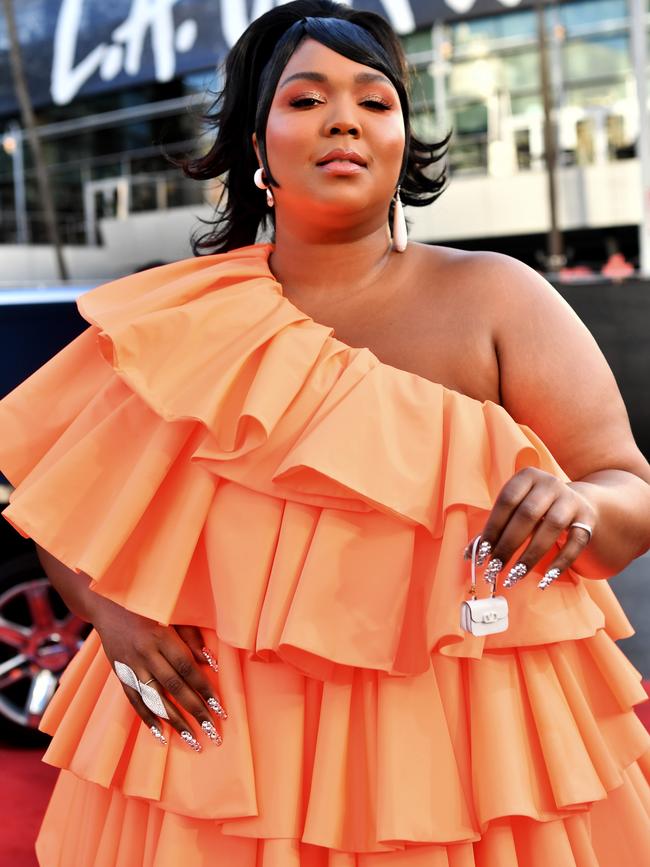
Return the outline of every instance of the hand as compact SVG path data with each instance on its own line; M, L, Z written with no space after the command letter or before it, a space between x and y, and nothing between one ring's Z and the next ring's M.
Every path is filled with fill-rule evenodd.
M587 523L594 531L597 520L596 510L583 494L551 474L533 467L527 467L516 473L502 488L482 533L476 563L481 566L491 554L484 574L485 580L492 583L525 540L532 535L529 543L504 580L503 585L507 589L518 581L544 557L562 534L568 531L567 541L549 566L538 586L543 590L576 560L590 540L587 530L569 527L574 522ZM471 543L465 551L466 558L471 555Z
M99 597L93 604L92 621L100 637L105 652L115 673L114 664L116 660L130 667L141 683L149 683L158 693L169 716L170 724L193 750L200 751L201 747L196 737L196 727L187 722L191 716L215 744L220 745L222 740L213 723L213 714L222 719L228 718L210 684L197 665L206 665L218 669L213 654L211 664L204 653L200 630L193 626L163 626L152 620L134 613L109 600ZM161 743L166 743L161 727L161 719L149 709L136 688L122 684L126 695L133 708Z

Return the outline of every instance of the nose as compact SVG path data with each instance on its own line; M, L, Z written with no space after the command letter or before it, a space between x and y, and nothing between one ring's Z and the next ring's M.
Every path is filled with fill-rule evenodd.
M355 101L345 97L331 101L327 115L325 119L325 131L328 136L343 135L348 135L356 139L358 139L362 133L362 129Z
M349 135L355 138L359 138L360 133L360 129L359 125L349 121L339 121L337 122L328 124L327 129L328 135L332 136L337 135Z

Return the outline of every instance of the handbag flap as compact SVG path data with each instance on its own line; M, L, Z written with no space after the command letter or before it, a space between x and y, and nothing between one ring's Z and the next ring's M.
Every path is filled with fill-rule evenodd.
M489 623L503 620L507 618L508 614L508 609L507 600L503 597L490 598L473 600L465 603L468 605L471 620L476 623Z

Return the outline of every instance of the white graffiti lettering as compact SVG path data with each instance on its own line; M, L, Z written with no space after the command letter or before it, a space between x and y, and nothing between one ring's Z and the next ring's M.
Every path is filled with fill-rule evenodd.
M476 4L477 0L445 0L445 4L458 15L463 15L470 11ZM512 8L520 5L521 0L498 0L499 4L508 8Z
M189 17L176 26L172 9L182 0L132 0L129 12L125 20L111 32L111 42L103 42L93 48L80 60L76 60L79 36L84 8L84 0L62 0L54 36L51 94L54 104L68 104L95 74L105 81L111 81L123 73L133 77L139 76L146 39L150 36L154 62L155 79L162 82L170 80L175 76L177 54L191 51L198 37L198 24ZM251 22L274 7L283 5L291 0L254 0L249 14L247 0L219 0L221 32L228 48L234 44ZM399 34L411 33L417 25L410 0L380 0L386 17ZM478 0L444 0L445 4L457 14L461 15L471 10ZM498 0L501 6L512 7L519 5L522 0ZM342 0L352 6L352 0Z
M283 5L291 0L279 0L275 2L271 0L255 0L249 17L246 0L221 0L220 6L222 31L226 42L231 47L252 21L274 7ZM413 31L416 25L414 15L409 0L380 0L386 16L397 33L407 33ZM352 0L340 0L347 6L353 5Z
M97 72L104 81L111 81L123 71L132 76L139 75L146 36L150 32L154 61L154 73L157 81L167 81L173 78L176 70L176 53L191 51L199 31L195 20L187 19L176 28L172 9L180 0L133 0L128 16L111 34L112 42L98 45L76 64L75 58L84 0L63 0L57 21L54 39L51 95L54 103L61 105L69 103L89 79Z

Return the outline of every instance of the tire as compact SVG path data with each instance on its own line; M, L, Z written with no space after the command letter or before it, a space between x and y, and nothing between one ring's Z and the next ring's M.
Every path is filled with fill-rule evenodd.
M0 735L5 739L25 745L45 744L50 736L37 730L43 714L57 686L60 676L93 627L69 611L43 571L35 551L29 551L2 563L0 570Z

